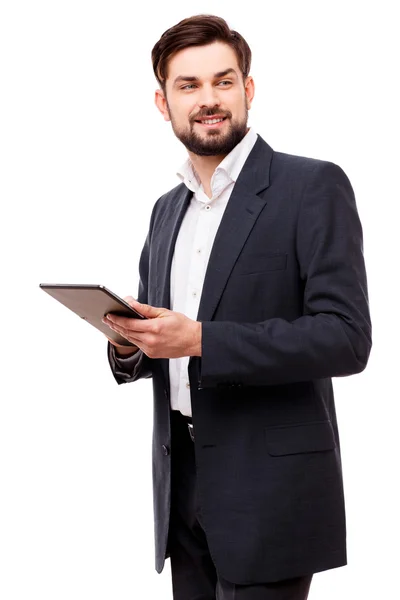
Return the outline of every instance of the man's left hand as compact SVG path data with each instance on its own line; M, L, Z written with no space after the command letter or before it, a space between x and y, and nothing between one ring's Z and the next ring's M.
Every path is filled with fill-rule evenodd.
M190 319L181 313L140 303L133 299L129 303L136 311L143 315L146 319L129 318L108 314L103 320L109 327L140 348L149 358L178 358L188 356L201 356L201 323Z

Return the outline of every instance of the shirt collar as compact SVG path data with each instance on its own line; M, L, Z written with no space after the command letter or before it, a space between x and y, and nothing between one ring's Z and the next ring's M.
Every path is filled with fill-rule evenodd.
M215 170L211 180L211 187L213 194L213 198L218 195L231 183L236 181L257 139L257 133L251 127L245 136L221 162ZM200 181L189 157L182 165L176 174L182 182L192 191L196 193L201 187Z

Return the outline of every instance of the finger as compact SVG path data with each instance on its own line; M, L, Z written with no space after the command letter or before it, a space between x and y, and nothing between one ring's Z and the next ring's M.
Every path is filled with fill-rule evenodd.
M140 347L143 345L143 336L132 334L132 332L114 323L110 323L109 325L110 329L111 329L126 339L130 342ZM115 342L110 341L115 345Z
M114 323L108 322L107 324L112 331L114 331L126 339L140 348L143 349L143 346L147 346L148 339L148 331L139 332L133 331L124 327L120 326L119 323ZM135 321L138 319L126 319L129 321ZM120 317L117 318L120 320Z
M167 309L160 307L154 307L148 304L140 303L136 300L132 298L130 305L138 312L144 316L148 318L155 318L159 316L163 312L167 311Z
M116 325L123 328L128 333L142 333L152 331L154 326L150 320L144 320L137 318L124 317L115 315L109 312L102 320L103 323L109 326Z
M114 331L123 337L129 342L142 350L143 348L143 340L139 338L135 337L134 337L126 332L125 333L121 330L119 330L113 326L112 329ZM118 344L113 340L107 336L106 337L110 343L117 348L125 348L128 347L121 344Z

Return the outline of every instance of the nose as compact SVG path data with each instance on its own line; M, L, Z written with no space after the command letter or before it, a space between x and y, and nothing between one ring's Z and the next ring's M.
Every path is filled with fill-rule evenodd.
M211 85L203 85L199 91L198 102L200 108L205 107L209 107L220 106L220 100L218 95L218 91L216 90L215 86Z

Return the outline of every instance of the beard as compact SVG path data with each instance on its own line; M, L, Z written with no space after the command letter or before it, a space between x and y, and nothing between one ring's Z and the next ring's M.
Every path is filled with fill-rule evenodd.
M223 114L229 120L227 132L219 129L204 129L203 135L199 134L195 131L196 123L195 119L191 119L188 130L182 130L177 127L169 107L168 107L172 128L176 137L179 139L189 152L199 156L217 156L229 154L239 142L243 139L247 132L248 111L245 105L245 115L242 121L233 120L232 115L229 111L222 113L222 111L210 109L197 115L196 119L208 117L218 114Z

